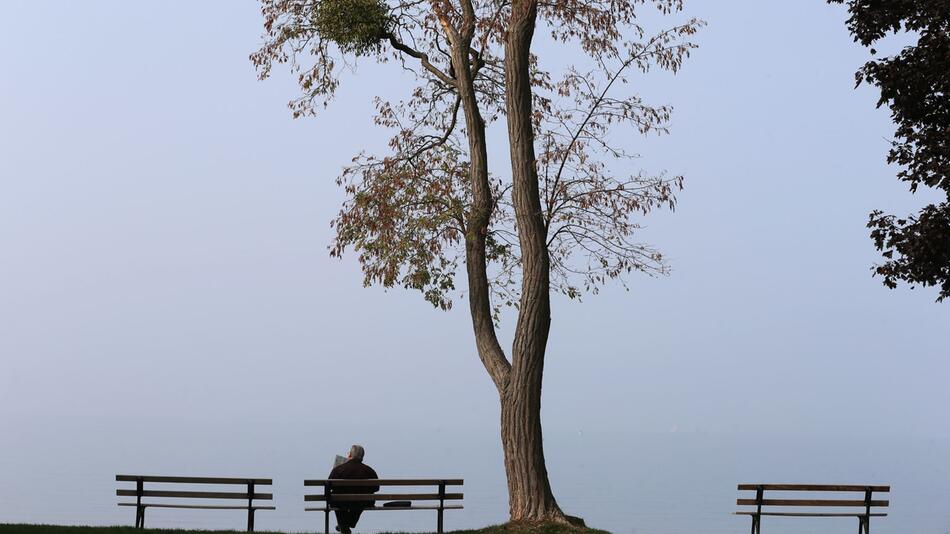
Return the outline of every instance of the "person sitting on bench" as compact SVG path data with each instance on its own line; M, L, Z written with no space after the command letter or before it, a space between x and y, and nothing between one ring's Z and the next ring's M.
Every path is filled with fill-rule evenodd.
M378 479L377 473L369 466L363 463L365 451L361 445L353 445L348 454L347 461L333 468L328 477L330 479ZM375 501L369 499L365 501L356 501L333 503L337 520L336 530L344 534L350 534L351 529L355 527L361 515L363 509L374 506ZM338 490L331 489L330 494L338 492L344 494L371 494L380 490L378 485L340 487Z

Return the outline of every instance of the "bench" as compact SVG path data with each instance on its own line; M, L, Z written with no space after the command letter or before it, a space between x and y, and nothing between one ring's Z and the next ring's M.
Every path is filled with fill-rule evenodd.
M371 499L376 500L376 505L363 510L368 511L431 510L437 511L437 532L441 534L443 530L443 516L444 510L464 508L461 504L446 504L446 501L459 501L463 499L463 493L446 493L447 486L463 486L463 479L369 479L365 480L347 479L333 479L329 480L304 480L304 487L323 487L323 494L304 494L304 502L324 502L323 507L309 508L305 507L305 511L323 511L325 516L325 534L329 534L329 515L331 511L339 509L336 504ZM433 488L432 493L386 493L381 489L381 493L371 494L362 493L346 494L346 487L369 486L428 486ZM402 501L402 506L387 506L379 501ZM437 506L433 501L438 501ZM424 504L430 502L434 504Z
M859 534L869 534L870 517L885 517L886 513L872 511L872 508L889 507L889 500L873 499L873 493L889 493L890 486L832 485L800 484L738 484L738 491L755 491L755 498L737 498L737 506L753 506L754 510L741 510L734 513L738 515L749 515L752 519L751 534L761 534L761 516L814 517L856 517L859 522ZM770 498L765 497L765 491L792 492L811 492L808 498L792 499L781 496ZM800 510L804 507L825 509L829 507L842 509L855 508L863 509L844 512L824 512L816 510L798 511L783 511L783 507L796 507ZM857 492L864 498L825 498L834 495L819 495L823 493L836 493L839 492ZM775 507L767 511L763 511L763 507Z
M212 509L247 510L247 532L254 532L254 513L258 510L276 510L275 506L255 504L255 501L273 501L272 493L257 493L258 486L272 486L272 479L162 476L116 475L116 482L135 482L135 489L117 488L116 495L120 497L135 497L135 502L119 502L119 506L136 507L135 528L144 529L145 508ZM246 486L240 491L231 492L182 490L178 488L170 489L145 489L145 483L156 484L191 484L236 485ZM202 499L229 499L247 501L238 505L204 504L197 504L193 501ZM167 502L168 499L188 499L188 501ZM142 498L148 498L150 502L144 502Z

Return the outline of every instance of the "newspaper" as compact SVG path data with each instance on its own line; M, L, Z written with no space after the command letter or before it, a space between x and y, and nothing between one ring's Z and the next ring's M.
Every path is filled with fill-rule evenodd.
M346 462L347 458L343 456L337 455L336 454L333 464L333 468L334 468Z

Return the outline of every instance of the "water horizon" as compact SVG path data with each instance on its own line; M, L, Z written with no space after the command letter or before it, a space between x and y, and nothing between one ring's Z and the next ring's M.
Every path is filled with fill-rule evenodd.
M545 432L545 454L554 493L565 512L583 518L589 526L620 534L740 533L749 528L749 517L734 516L737 483L818 483L891 485L889 517L872 519L873 532L946 534L950 525L950 512L942 503L950 491L950 439L943 437L830 436L765 433L736 434L699 431L638 432L628 429L569 430L555 427ZM0 522L76 525L132 525L134 510L117 505L115 474L262 477L272 478L276 510L257 512L255 529L294 532L322 531L323 514L303 511L303 479L326 477L336 453L324 428L265 425L271 439L255 431L252 421L241 428L215 423L180 422L101 417L76 418L67 423L19 420L0 442L0 478L17 482L0 487ZM446 512L446 530L476 528L507 521L507 498L498 431L417 430L415 424L401 433L388 429L366 431L367 462L384 478L463 478L464 510ZM146 526L156 528L243 529L246 516L239 511L176 510L149 509ZM356 532L435 531L435 512L365 512ZM842 532L853 518L832 519L764 518L762 528L771 534Z

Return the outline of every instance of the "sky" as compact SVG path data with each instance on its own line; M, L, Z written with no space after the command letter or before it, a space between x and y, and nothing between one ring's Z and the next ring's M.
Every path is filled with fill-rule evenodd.
M445 314L405 289L364 288L355 257L329 258L330 222L344 196L333 180L359 150L384 151L386 134L372 125L372 97L387 89L410 87L395 69L362 64L346 75L336 100L319 117L293 120L285 103L298 94L294 76L282 68L261 83L247 57L261 44L261 15L255 2L11 1L0 19L0 220L0 479L27 474L48 481L97 473L108 492L115 472L147 469L192 474L267 473L275 455L287 473L320 475L333 456L358 441L404 476L415 466L454 470L458 452L475 443L489 451L464 469L499 474L498 398L475 353L466 305ZM846 33L844 8L819 1L690 1L686 12L709 23L696 37L699 47L676 76L659 72L631 81L649 100L674 106L671 135L636 141L642 167L686 175L676 212L650 214L642 238L666 253L673 270L667 277L632 276L628 292L615 284L579 303L555 297L544 383L543 417L550 456L571 458L559 445L579 436L596 436L571 451L608 444L636 453L638 435L789 436L826 442L841 450L858 437L895 442L950 439L947 340L950 304L937 304L932 288L886 290L869 270L879 258L864 226L871 209L908 214L932 197L909 194L884 160L893 126L873 87L854 87L854 71L870 57ZM38 482L0 507L0 521L30 520L45 498ZM102 516L81 516L85 522L112 521L114 496L105 494ZM495 135L492 155L506 151ZM501 331L510 345L510 320Z

